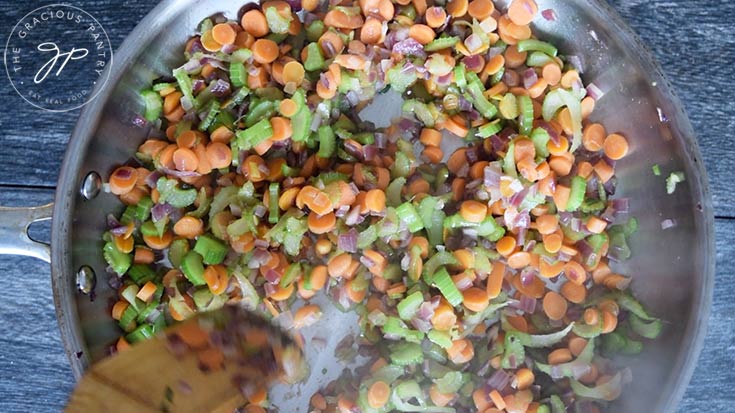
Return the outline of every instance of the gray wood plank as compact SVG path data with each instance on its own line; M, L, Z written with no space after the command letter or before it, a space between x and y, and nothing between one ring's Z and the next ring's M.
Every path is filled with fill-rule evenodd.
M47 264L31 259L0 256L0 273L7 284L0 302L0 392L0 412L9 413L33 412L40 413L52 413L60 410L73 386L73 380L62 347L56 322L50 284L50 272ZM731 287L735 282L735 273L729 270L735 263L735 220L718 219L716 223L717 241L717 275L713 305L705 348L680 410L693 413L709 413L715 411L730 411L735 399L735 392L731 391L735 378L735 349L735 293ZM50 201L54 195L48 190L21 190L0 188L0 205L23 206L37 205ZM48 227L39 229L39 237L48 239Z
M725 139L735 127L735 120L730 109L730 97L735 95L733 83L735 52L735 27L732 23L732 17L735 13L735 3L712 0L701 1L694 4L680 0L609 0L612 4L646 42L655 54L685 105L697 133L710 179L717 217L735 217L735 193L728 188L730 172L735 168L735 139ZM6 80L0 83L0 99L9 110L0 111L0 125L4 125L1 139L4 149L0 154L0 184L55 186L66 143L79 112L56 114L33 108L18 96ZM114 48L118 47L125 37L148 11L155 6L154 2L138 0L120 2L111 8L107 1L85 0L74 3L96 17L107 31ZM33 6L41 6L44 2L34 1L19 9L13 2L0 2L0 33L9 32L15 22ZM38 159L42 162L28 162L28 159Z

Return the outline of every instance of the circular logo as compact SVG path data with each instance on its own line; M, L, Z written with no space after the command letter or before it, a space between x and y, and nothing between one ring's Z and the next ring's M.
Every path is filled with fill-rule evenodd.
M12 85L21 97L33 106L49 111L60 112L76 109L83 106L95 98L110 75L105 69L112 64L112 49L108 36L98 21L88 13L76 7L62 4L53 4L38 8L25 15L14 27L8 39L5 50L4 61L7 73ZM97 83L103 83L96 90Z

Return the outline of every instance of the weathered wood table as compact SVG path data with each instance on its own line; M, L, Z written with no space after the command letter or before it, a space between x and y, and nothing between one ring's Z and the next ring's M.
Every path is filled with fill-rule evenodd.
M735 264L735 192L731 187L735 170L735 117L732 100L735 93L735 2L716 0L611 0L612 4L652 49L684 103L697 133L708 172L714 199L717 237L717 275L714 300L705 348L679 411L703 413L733 411L735 404L735 283L735 273L728 267ZM0 413L42 412L60 412L73 386L73 378L61 345L51 292L49 266L33 259L0 257L0 352ZM0 85L0 205L13 206L35 205L52 201L60 165L70 132L78 115L78 111L63 114L41 111L30 106L15 93L7 79L3 75ZM106 29L115 49L155 3L150 1L137 0L119 1L79 0L72 3L95 16ZM18 20L30 10L48 3L39 1L18 2L6 0L0 2L0 37L4 40ZM36 233L48 239L48 227L39 226Z

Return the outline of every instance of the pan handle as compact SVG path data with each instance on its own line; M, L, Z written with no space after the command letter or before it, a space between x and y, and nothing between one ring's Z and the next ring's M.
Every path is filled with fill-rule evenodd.
M24 207L20 208L0 207L0 255L20 255L38 258L50 264L50 245L35 241L30 238L28 234L29 227L32 223L52 219L53 203L45 205L36 207Z

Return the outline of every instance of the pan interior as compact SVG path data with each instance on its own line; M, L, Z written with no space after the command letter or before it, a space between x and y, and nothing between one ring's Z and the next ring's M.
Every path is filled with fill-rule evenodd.
M676 98L643 47L609 7L597 1L569 0L540 0L539 9L554 8L559 19L553 22L536 19L536 33L557 43L564 54L578 56L584 64L584 81L595 83L605 94L599 102L592 119L603 123L608 130L622 133L631 141L630 155L618 165L618 195L631 198L631 215L638 218L642 228L632 240L633 259L613 269L634 276L633 291L668 325L662 337L648 346L643 356L625 361L633 367L634 383L628 386L620 402L620 411L674 411L694 367L707 317L711 289L713 252L711 207L694 134ZM108 348L120 335L116 322L109 317L109 303L117 294L107 285L101 240L107 213L119 213L123 207L112 194L102 194L92 200L84 200L76 189L91 170L105 176L132 156L149 131L131 122L144 106L138 92L183 63L181 59L184 44L201 20L218 12L237 19L238 8L216 0L172 0L161 3L131 35L118 53L107 91L85 109L73 137L62 174L56 212L67 229L70 249L56 248L54 274L73 274L83 265L91 265L98 277L95 301L80 293L73 298L80 330L64 336L69 354L84 351L70 359L78 376L89 363L108 355ZM274 403L283 411L305 411L310 393L338 375L342 365L333 358L334 349L345 334L357 334L356 315L342 313L327 304L327 314L314 330L327 340L308 350L312 365L312 381L296 387L274 389ZM671 195L666 194L664 177L674 171L683 171L688 179ZM60 278L64 290L75 291L74 277ZM59 314L62 321L72 325L77 322L73 311ZM666 219L676 220L677 227L662 231L661 222ZM653 164L659 164L665 176L657 177L650 172ZM54 238L64 240L61 229Z

